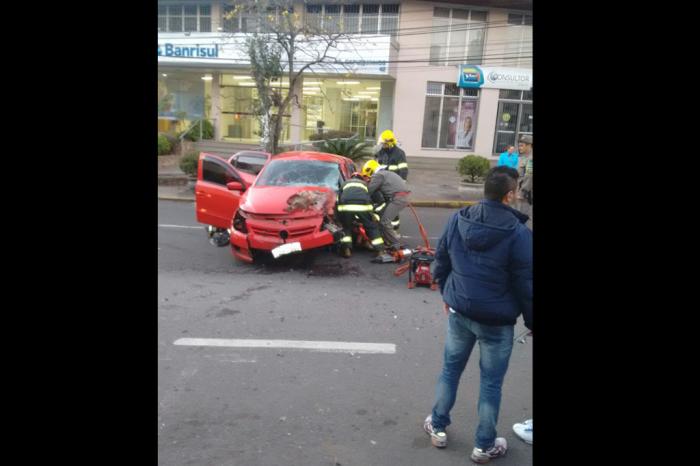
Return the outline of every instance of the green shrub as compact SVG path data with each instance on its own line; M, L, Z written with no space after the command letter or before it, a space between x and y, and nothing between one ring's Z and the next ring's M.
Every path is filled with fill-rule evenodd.
M457 171L463 176L468 176L470 182L475 182L479 179L483 179L490 168L490 163L488 159L484 157L476 155L468 155L459 160Z
M170 142L167 137L163 134L158 134L158 155L166 155L171 153L172 147L171 143Z
M329 130L322 133L323 134L314 133L309 136L309 140L313 141L322 140L334 139L341 138L348 138L354 135L355 133L347 131L335 130Z
M333 139L321 141L313 144L319 151L344 156L354 160L359 159L365 156L371 156L372 154L371 149L374 144L368 141L362 141L357 138L350 139Z
M202 126L202 139L206 140L210 140L214 138L214 129L212 124L209 120L199 120L194 124L184 137L184 139L195 142L199 140L200 132L200 125L202 121L205 123Z
M197 176L197 172L199 156L199 152L189 152L180 159L179 165L180 169L185 173L191 176Z

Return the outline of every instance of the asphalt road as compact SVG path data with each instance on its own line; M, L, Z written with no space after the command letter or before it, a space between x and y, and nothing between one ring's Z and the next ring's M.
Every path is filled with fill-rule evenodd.
M249 265L234 261L228 249L209 245L203 227L195 222L193 204L160 201L158 222L159 276L158 397L159 465L203 465L464 465L473 446L478 395L478 348L474 353L464 373L448 432L450 444L444 451L432 447L421 423L432 407L435 383L441 367L445 325L439 292L424 288L406 289L407 276L393 277L394 264L371 264L369 252L359 251L349 260L324 251L270 265ZM509 441L508 455L495 463L506 466L531 466L533 449L512 434L511 424L532 416L532 339L515 345L504 387L498 433ZM338 353L291 349L184 346L173 344L181 338L261 339L375 343L394 344L395 354ZM438 237L452 209L416 209L431 237ZM410 245L421 244L418 229L408 210L402 214L402 231ZM525 329L520 319L515 332Z

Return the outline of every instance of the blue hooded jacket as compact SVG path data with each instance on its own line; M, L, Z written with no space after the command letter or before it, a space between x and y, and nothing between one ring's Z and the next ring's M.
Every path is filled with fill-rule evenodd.
M523 224L528 220L528 216L502 203L490 200L482 200L478 204L464 208L451 217L438 243L434 265L434 278L438 281L444 302L456 311L484 325L514 325L521 312L527 328L532 330L532 232Z

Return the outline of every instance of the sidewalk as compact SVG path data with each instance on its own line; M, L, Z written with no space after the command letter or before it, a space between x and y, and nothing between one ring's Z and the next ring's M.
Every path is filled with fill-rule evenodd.
M482 198L482 193L460 185L461 177L456 170L457 159L439 159L409 156L407 161L409 166L408 185L412 192L411 197L411 204L417 207L433 207L458 208L472 204ZM194 202L194 183L178 168L175 157L166 159L162 155L159 159L158 180L158 199Z

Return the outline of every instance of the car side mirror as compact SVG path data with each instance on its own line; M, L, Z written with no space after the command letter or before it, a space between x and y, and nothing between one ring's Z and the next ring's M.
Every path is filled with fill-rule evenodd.
M235 181L233 181L226 184L228 190L240 191L244 191L245 189L244 185L242 183Z

